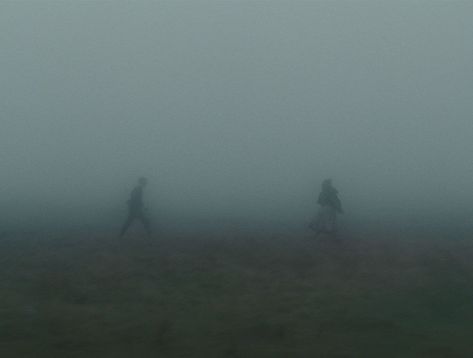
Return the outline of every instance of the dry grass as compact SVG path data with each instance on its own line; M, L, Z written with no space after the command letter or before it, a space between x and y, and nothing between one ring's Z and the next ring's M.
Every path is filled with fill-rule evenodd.
M471 338L473 331L473 246L468 240L398 235L372 235L361 237L347 237L339 242L310 240L303 235L277 235L261 234L227 235L161 237L151 241L138 237L119 240L104 236L90 237L4 237L0 242L0 357L19 357L98 357L239 357L252 358L303 357L342 358L397 357L402 358L473 357Z

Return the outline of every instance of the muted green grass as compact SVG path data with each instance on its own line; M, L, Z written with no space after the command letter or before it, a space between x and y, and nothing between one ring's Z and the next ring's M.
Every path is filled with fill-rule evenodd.
M397 357L402 358L473 357L473 244L466 240L452 240L448 238L410 237L348 237L341 242L313 241L302 235L226 235L159 237L151 241L138 236L120 240L98 235L94 237L6 237L0 243L0 357L72 357L243 357L254 358L303 357L342 358Z

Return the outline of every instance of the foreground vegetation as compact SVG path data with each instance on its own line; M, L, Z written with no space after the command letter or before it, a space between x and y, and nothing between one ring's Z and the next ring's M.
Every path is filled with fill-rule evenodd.
M473 357L473 244L467 240L402 234L345 236L342 241L311 240L305 235L233 234L170 235L149 240L138 235L120 240L104 235L5 236L0 242L0 357L93 357L215 357L276 358L280 357L363 358Z

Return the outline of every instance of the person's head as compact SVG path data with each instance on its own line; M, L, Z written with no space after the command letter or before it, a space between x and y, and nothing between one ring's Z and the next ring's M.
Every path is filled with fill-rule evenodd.
M138 180L138 185L141 187L145 187L147 184L147 179L144 177L140 177Z
M332 187L332 179L328 178L329 179L325 179L322 183L322 189L327 189Z

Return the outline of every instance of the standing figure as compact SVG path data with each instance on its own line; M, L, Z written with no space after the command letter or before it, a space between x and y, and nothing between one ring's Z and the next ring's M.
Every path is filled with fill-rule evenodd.
M337 213L343 213L341 202L338 196L338 191L333 187L331 179L325 179L322 183L322 187L318 199L318 203L320 207L317 217L310 226L316 233L316 235L323 233L335 235L337 231L337 226L336 219Z
M128 216L123 226L121 231L120 236L123 236L129 227L135 220L139 220L143 225L148 235L152 234L151 233L151 229L149 221L146 215L145 210L143 203L143 191L147 184L147 179L143 177L139 178L137 186L133 189L131 193L130 198L127 202L128 208Z

